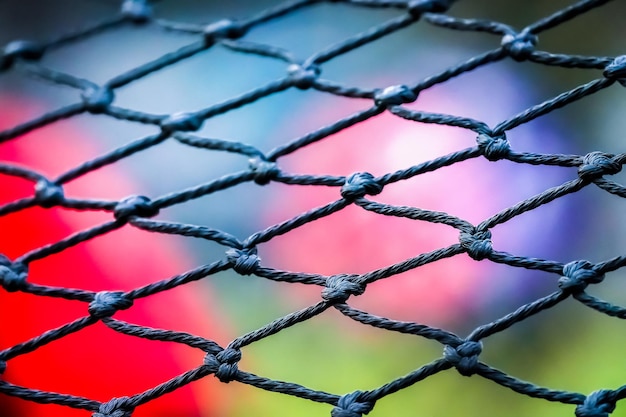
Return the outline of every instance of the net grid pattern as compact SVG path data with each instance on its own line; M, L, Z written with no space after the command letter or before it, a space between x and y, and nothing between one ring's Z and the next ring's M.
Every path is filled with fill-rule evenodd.
M378 400L452 367L464 376L476 375L527 396L574 405L576 417L608 416L626 395L626 385L613 389L600 389L589 394L557 390L528 383L480 361L483 340L570 298L612 317L626 318L626 309L586 293L586 286L601 282L606 274L626 265L626 255L595 263L578 259L566 264L501 252L492 247L490 229L526 212L592 184L619 197L626 197L626 187L603 177L620 172L626 156L595 151L585 155L563 155L516 152L507 141L506 131L618 83L626 87L626 56L604 57L559 54L537 50L537 35L609 1L580 1L537 21L519 31L495 21L451 17L444 13L454 4L452 0L354 0L332 1L362 7L397 9L400 15L299 61L290 51L242 39L249 29L322 1L289 1L247 19L218 21L204 26L158 19L150 2L124 0L119 14L94 26L44 42L17 40L6 45L0 55L0 72L17 71L74 88L81 97L76 101L0 133L0 141L10 141L37 128L84 113L100 114L123 120L159 126L160 132L136 140L86 162L53 179L15 164L0 162L0 173L32 181L34 195L0 206L0 217L36 206L110 212L110 221L34 250L14 260L0 256L0 283L3 290L86 302L88 315L0 352L0 374L10 365L10 360L99 322L127 336L185 344L206 353L203 364L144 392L103 402L72 395L41 391L0 380L0 393L40 403L51 403L88 410L96 417L131 416L134 408L196 380L213 375L223 383L235 381L263 389L332 405L332 417L357 417L370 412ZM361 324L435 340L443 346L443 356L378 388L341 395L319 391L298 384L261 377L238 368L242 348L312 318L332 308ZM439 328L379 317L348 306L349 298L364 293L368 284L438 260L465 253L473 258L560 275L554 293L527 304L494 321L477 327L465 338ZM331 276L283 271L262 266L256 247L305 224L340 211L351 204L378 214L444 224L459 230L459 243L363 274L343 274ZM223 348L213 341L186 333L146 327L114 319L115 312L132 307L134 300L168 290L231 269L239 274L280 281L322 286L320 302L287 315L239 337ZM150 232L197 237L224 245L224 259L130 291L93 291L37 285L28 281L28 264L128 225ZM364 171L348 176L291 175L281 170L279 158L384 112L416 122L454 126L476 132L476 145L406 169L376 177ZM523 164L577 167L579 176L506 209L476 225L451 215L412 207L382 204L365 197L379 194L386 185L473 158L504 159ZM477 68L505 59L569 68L600 70L600 77L523 111L491 128L481 121L452 115L414 111L402 105L416 100L421 91ZM339 84L323 78L323 64L349 51L420 21L457 31L485 31L501 39L499 46L411 85L398 85L377 89L365 89ZM286 62L286 76L226 101L193 112L159 115L115 106L115 89L207 50L219 44L236 53L254 54ZM63 186L74 179L171 139L193 147L238 154L249 158L249 168L191 188L150 199L144 196L131 196L120 201L66 198ZM266 153L247 144L192 135L210 118L291 88L316 90L340 96L372 100L371 107L291 141ZM160 210L248 182L339 187L338 200L259 231L242 241L229 233L203 226L153 220ZM197 34L199 40L114 77L102 85L46 67L37 61L47 52L125 25L149 25Z

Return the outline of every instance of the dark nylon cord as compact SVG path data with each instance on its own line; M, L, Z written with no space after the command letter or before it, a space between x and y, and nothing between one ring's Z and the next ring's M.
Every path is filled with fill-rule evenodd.
M507 24L479 19L457 18L445 14L454 0L327 0L356 7L393 9L399 15L299 61L291 51L242 38L255 27L324 1L288 1L246 19L218 21L204 26L170 21L156 17L151 3L140 0L124 0L119 13L95 25L39 43L20 40L7 44L0 54L0 73L14 71L77 91L77 101L0 132L0 142L9 141L60 120L88 113L149 125L159 132L133 141L83 163L53 179L23 167L0 162L0 173L32 182L35 195L0 205L0 217L36 206L46 208L61 207L110 213L110 221L25 253L13 261L0 254L0 290L85 302L88 314L0 352L0 375L13 359L99 322L120 334L149 340L181 343L204 352L205 360L198 367L134 396L114 398L104 403L83 397L31 389L0 379L0 393L39 403L51 403L91 411L95 417L130 416L134 408L201 378L214 375L222 382L236 381L266 390L333 405L332 417L358 417L371 411L378 400L453 367L464 376L477 375L516 392L536 398L576 405L575 416L607 416L626 395L626 385L613 390L600 389L588 395L546 388L519 379L478 360L487 338L569 299L609 316L626 319L626 309L585 293L586 286L600 283L606 274L626 266L626 255L595 263L579 260L564 264L555 261L514 255L492 248L490 229L561 197L592 186L626 198L626 187L603 176L619 173L626 159L626 154L553 155L520 152L511 148L505 132L613 85L626 86L626 56L612 57L570 55L537 50L537 35L609 2L584 0L542 18L518 32ZM242 348L329 311L335 310L358 323L431 340L442 345L443 356L375 389L338 395L255 375L238 368ZM475 329L465 339L445 330L421 324L384 318L350 307L349 298L364 293L370 283L460 254L509 266L543 271L561 276L553 292ZM353 205L378 215L437 223L457 230L460 242L364 274L327 276L277 270L262 265L256 247L304 225ZM282 282L323 286L319 302L281 317L222 346L213 341L187 333L146 327L112 318L117 311L132 308L133 301L226 271ZM89 291L40 285L28 282L28 264L125 226L135 227L147 232L178 235L211 241L224 247L224 258L158 282L128 291ZM549 188L494 215L475 226L447 213L381 203L366 198L380 193L386 185L475 158L511 161L520 164L578 167L578 178ZM329 136L385 112L415 123L428 123L464 129L477 135L477 145L378 177L362 172L346 177L286 173L280 166L281 158ZM594 70L593 80L533 106L490 128L486 123L461 116L415 111L402 105L415 101L422 91L480 67L508 59L558 67ZM323 65L339 56L419 22L454 31L481 32L501 38L501 45L414 83L373 90L343 85L320 76ZM160 115L114 106L116 89L219 46L230 53L251 54L287 64L284 77L214 105L188 113ZM176 141L182 145L251 158L249 168L154 199L135 195L120 201L67 199L62 186L66 183L167 141ZM371 106L265 152L249 144L193 135L206 120L289 89L314 90L324 94L371 100ZM250 182L263 185L273 182L295 185L337 187L337 200L261 230L242 240L226 232L205 226L149 219L163 209ZM111 78L102 85L43 66L38 60L48 52L123 27L144 25L197 37L192 43Z

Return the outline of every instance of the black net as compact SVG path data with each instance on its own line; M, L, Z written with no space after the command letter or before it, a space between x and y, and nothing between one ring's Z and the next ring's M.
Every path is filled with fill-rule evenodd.
M267 2L215 5L200 13L192 5L126 0L69 6L23 2L15 8L29 18L40 13L35 39L23 40L20 15L4 14L6 44L0 56L0 197L0 397L1 415L185 416L250 414L359 416L364 415L545 415L608 416L626 394L619 328L604 322L626 317L617 282L626 257L620 254L622 228L619 205L626 192L616 177L626 159L619 129L626 74L626 56L621 55L625 3L604 1L474 5L448 0L368 0ZM283 394L260 398L262 390Z

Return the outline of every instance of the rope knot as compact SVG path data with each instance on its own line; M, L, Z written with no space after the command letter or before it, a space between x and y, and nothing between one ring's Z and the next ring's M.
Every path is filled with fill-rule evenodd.
M613 79L617 81L622 85L626 87L626 55L616 57L610 64L608 64L605 68L603 72L603 76L609 79Z
M418 95L405 85L393 85L380 90L375 90L374 99L376 105L385 107L413 102L417 99Z
M315 65L311 65L304 67L298 64L290 64L287 69L289 77L293 83L298 89L305 90L310 88L313 84L319 75L321 71L319 67Z
M122 4L121 9L121 13L124 17L137 24L141 24L145 23L149 21L152 15L153 10L151 5L149 1L143 0L125 0Z
M32 41L24 40L17 40L7 44L3 49L2 54L0 54L0 70L9 69L16 59L21 59L34 61L40 59L43 55L45 48L43 45Z
M58 184L52 182L46 179L40 179L35 185L35 200L41 207L46 208L50 208L58 205L63 202L64 198L64 192L62 186Z
M528 57L534 50L538 40L537 36L528 31L525 30L516 34L511 34L511 33L504 35L501 41L501 45L509 55L515 60L519 62L526 60Z
M608 417L614 410L616 406L615 403L615 396L613 391L609 390L598 390L587 396L582 404L577 406L575 412L576 417Z
M615 161L614 155L596 151L589 153L583 157L582 164L579 166L578 171L579 177L584 180L588 180L592 181L604 175L612 175L620 172L622 168L621 164Z
M472 259L479 261L488 257L493 251L491 239L491 232L487 230L485 231L461 232L459 240L461 245Z
M180 112L178 113L174 113L163 119L159 123L163 131L167 132L180 131L198 131L202 126L205 121L196 115L197 114L191 113Z
M378 183L373 175L367 172L357 172L348 177L341 189L341 194L344 199L353 200L368 195L374 195L379 194L384 187Z
M447 11L451 5L452 1L448 0L413 0L407 3L407 10L413 17L418 18L424 13L443 13Z
M226 251L227 258L236 272L241 275L250 275L254 273L259 266L260 261L260 257L258 257L256 248L238 249L232 248Z
M25 287L27 276L27 269L24 264L11 262L8 258L1 254L0 255L0 285L8 292L15 292Z
M91 415L93 417L130 417L132 413L134 407L129 409L128 408L129 397L120 397L118 398L114 398L107 402L101 404L97 412Z
M104 112L113 101L114 99L114 95L113 91L109 88L103 87L92 87L88 88L82 92L81 96L86 107L88 112L92 114L98 114Z
M371 401L362 401L363 391L358 391L344 395L339 398L337 406L331 411L331 417L360 417L364 414L368 414L374 407L375 403Z
M215 43L217 41L224 38L233 39L239 38L245 34L245 29L236 21L229 19L223 19L209 24L204 27L203 31L205 44L208 46Z
M595 269L593 264L585 260L578 260L566 264L563 268L563 276L558 281L558 285L561 290L575 293L582 291L590 284L596 284L602 282L605 275L600 273Z
M254 179L255 183L261 185L265 185L275 178L280 172L280 170L275 162L267 161L261 158L256 157L249 159L249 167L255 175Z
M482 153L488 160L493 162L507 157L510 152L510 144L504 134L501 136L493 137L486 134L480 134L477 138L477 144Z
M321 293L322 298L332 304L340 304L345 303L350 296L363 294L365 290L365 285L352 280L354 276L341 275L330 276L326 281L326 286Z
M159 213L159 209L151 204L151 200L147 197L143 196L137 196L133 195L126 198L117 203L114 209L114 219L126 221L130 216L147 217L153 217Z
M238 368L237 364L241 359L242 355L240 350L231 348L227 348L216 354L207 353L204 360L204 365L208 367L211 372L222 382L227 383L235 379L238 372Z
M133 300L127 296L124 292L118 291L114 292L108 291L102 291L95 294L93 301L89 304L88 311L91 316L99 319L112 316L114 314L119 310L124 310L130 308L133 304Z
M478 356L482 353L482 343L474 341L465 341L455 348L449 345L444 346L444 358L457 369L460 374L464 376L470 376L475 373L479 362Z

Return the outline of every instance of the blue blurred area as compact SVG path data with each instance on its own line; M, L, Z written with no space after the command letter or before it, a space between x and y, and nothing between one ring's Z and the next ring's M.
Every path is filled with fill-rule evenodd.
M438 344L356 326L338 314L327 314L313 322L297 326L247 348L241 369L335 393L377 387L442 355ZM491 338L485 348L484 361L537 384L583 392L623 384L622 372L610 365L624 339L616 324L570 302ZM494 228L494 247L516 254L565 262L578 259L602 260L619 255L626 242L626 223L621 220L621 200L589 188ZM157 114L196 111L283 77L287 64L267 58L237 54L223 47L217 47L116 90L116 105ZM495 35L453 32L420 23L322 65L322 77L347 85L371 88L414 83L500 44ZM508 60L469 73L427 91L410 108L465 116L486 122L492 127L533 105L601 76L600 71L562 70ZM462 165L430 184L417 185L420 191L438 196L423 200L413 198L409 187L383 197L397 204L423 204L478 222L517 202L576 177L576 169L533 167L503 162L496 165L468 163L465 175ZM370 105L366 100L349 100L316 92L291 89L206 121L198 135L247 143L266 151ZM382 400L371 415L545 415L573 415L572 407L525 398L476 377L469 381L449 371ZM507 133L514 150L543 153L582 154L595 150L622 152L624 91L616 86ZM229 232L242 239L279 221L340 196L327 190L291 201L285 186L246 184L165 210L160 218L208 226ZM98 83L196 40L194 35L163 31L156 27L127 27L85 40L46 55L43 64ZM343 4L319 4L252 29L243 39L286 48L302 61L321 49L398 15L398 11L361 8ZM126 159L117 164L138 180L138 193L156 197L248 168L248 160L239 155L197 150L171 141ZM480 324L494 320L523 304L556 289L556 276L499 266L483 267L471 276L477 284L468 286L471 308L462 310L450 300L451 320L425 323L443 325L463 335ZM320 300L317 289L310 292L248 277L222 274L206 284L221 297L223 308L237 335L258 328L275 318ZM6 1L0 4L0 45L16 38L44 39L93 22L116 11L117 1L68 1L61 3L49 1L34 2ZM621 36L625 4L616 2L540 36L539 48L557 52L610 56L624 54ZM412 146L412 138L438 131L389 126L395 137L375 142L364 138L365 146L383 142L399 148L356 152L339 158L328 174L348 175L347 167L361 163L388 172L423 161L430 152L443 154L474 145L474 137L440 128L441 136L428 140L449 142L433 149ZM162 1L154 5L159 16L167 20L202 24L228 17L245 17L276 2L266 1L202 2L189 1ZM450 15L496 19L519 28L569 3L535 1L523 2L458 1ZM153 132L156 128L94 115L83 115L61 123L72 123L104 152ZM252 410L261 415L318 415L328 412L328 407L235 385L246 400L233 406L233 415L246 415ZM11 74L0 78L0 90L36 98L48 110L76 101L76 91ZM268 266L325 267L325 257L315 258L316 248L270 243L261 255ZM317 144L283 159L288 172L308 172L329 158L327 148L308 159L306 152L315 153ZM399 319L421 321L409 307L401 311L393 300L377 304L374 285L358 304ZM224 247L190 240L182 241L202 264L223 258ZM598 294L623 303L623 273L616 272ZM369 255L367 246L344 252L354 259L337 265L357 273ZM580 373L574 372L587 356L583 347L602 352ZM325 232L330 242L344 237L331 223ZM351 235L356 247L373 236ZM384 152L396 154L387 165L378 162ZM347 142L359 140L347 132L338 136ZM454 202L455 183L464 200Z

